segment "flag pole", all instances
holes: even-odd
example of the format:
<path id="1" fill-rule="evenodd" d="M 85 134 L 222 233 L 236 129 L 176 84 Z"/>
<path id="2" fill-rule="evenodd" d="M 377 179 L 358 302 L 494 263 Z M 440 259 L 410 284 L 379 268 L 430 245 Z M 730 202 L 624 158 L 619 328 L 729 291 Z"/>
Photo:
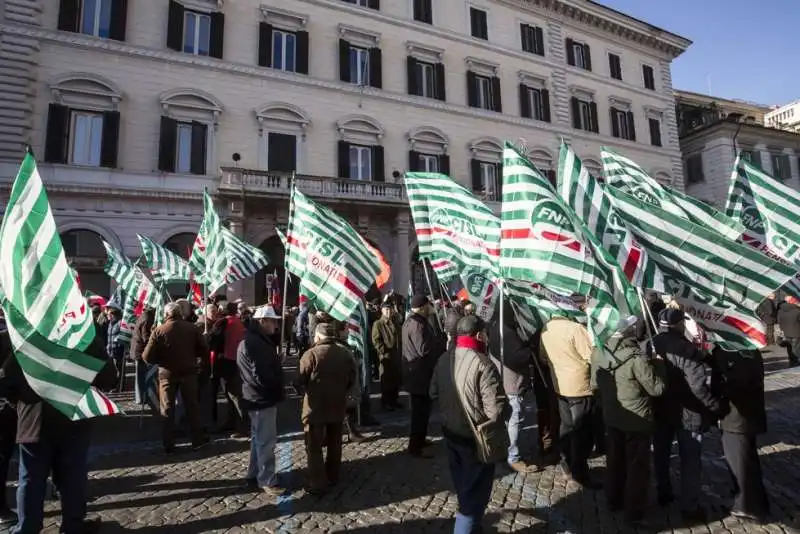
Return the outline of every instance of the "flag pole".
<path id="1" fill-rule="evenodd" d="M 500 383 L 503 384 L 505 362 L 504 345 L 504 321 L 505 319 L 504 314 L 505 300 L 503 279 L 501 277 L 498 282 L 500 293 L 500 300 L 499 304 L 500 308 L 499 321 L 499 336 L 500 344 L 499 351 L 500 360 L 501 364 L 499 369 L 500 373 Z"/>
<path id="2" fill-rule="evenodd" d="M 643 315 L 647 329 L 648 339 L 649 337 L 650 346 L 654 348 L 653 341 L 653 331 L 656 330 L 657 326 L 651 313 L 650 309 L 647 305 L 641 287 L 636 287 L 639 300 L 643 310 Z"/>
<path id="3" fill-rule="evenodd" d="M 289 249 L 289 236 L 291 232 L 287 230 L 286 243 L 284 250 L 284 274 L 283 293 L 281 296 L 281 328 L 280 349 L 282 353 L 285 349 L 285 354 L 284 358 L 288 358 L 288 347 L 286 344 L 286 309 L 289 275 L 289 271 L 287 267 Z M 293 171 L 290 178 L 289 188 L 290 190 L 289 217 L 290 223 L 292 216 L 292 207 L 293 191 L 295 184 L 296 172 Z"/>
<path id="4" fill-rule="evenodd" d="M 428 271 L 427 262 L 426 258 L 422 258 L 423 269 L 427 285 L 431 296 L 435 298 L 435 296 Z M 442 328 L 441 321 L 439 315 L 439 311 L 434 304 L 434 311 L 436 320 L 438 325 L 441 330 Z"/>

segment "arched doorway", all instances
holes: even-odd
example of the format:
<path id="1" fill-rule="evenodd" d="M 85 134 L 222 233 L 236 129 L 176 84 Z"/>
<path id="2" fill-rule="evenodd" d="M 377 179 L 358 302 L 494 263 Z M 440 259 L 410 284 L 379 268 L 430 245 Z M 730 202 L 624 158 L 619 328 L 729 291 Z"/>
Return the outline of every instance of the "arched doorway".
<path id="1" fill-rule="evenodd" d="M 194 233 L 183 232 L 174 235 L 165 241 L 163 247 L 173 252 L 185 260 L 189 260 L 196 236 Z M 185 298 L 189 293 L 189 284 L 179 283 L 175 283 L 166 285 L 165 289 L 170 296 L 174 299 L 181 298 Z"/>
<path id="2" fill-rule="evenodd" d="M 88 291 L 109 298 L 111 289 L 111 278 L 103 271 L 106 260 L 106 254 L 102 236 L 92 230 L 80 229 L 73 229 L 60 234 L 66 258 L 68 262 L 78 274 L 82 292 Z"/>
<path id="3" fill-rule="evenodd" d="M 286 306 L 297 306 L 299 291 L 299 279 L 291 274 L 287 290 L 287 295 L 283 295 L 284 287 L 284 258 L 285 250 L 279 236 L 275 235 L 266 239 L 259 247 L 267 256 L 269 263 L 254 276 L 255 290 L 255 305 L 267 304 L 270 290 L 277 290 L 281 295 L 281 302 Z M 271 287 L 267 286 L 267 275 L 271 275 L 272 283 Z"/>

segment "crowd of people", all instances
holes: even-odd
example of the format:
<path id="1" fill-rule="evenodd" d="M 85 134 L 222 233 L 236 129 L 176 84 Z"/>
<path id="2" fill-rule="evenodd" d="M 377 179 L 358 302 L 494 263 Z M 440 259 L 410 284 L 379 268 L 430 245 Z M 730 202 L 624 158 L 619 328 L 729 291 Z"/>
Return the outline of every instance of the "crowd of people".
<path id="1" fill-rule="evenodd" d="M 765 521 L 770 508 L 761 478 L 756 436 L 766 431 L 763 361 L 759 351 L 726 352 L 707 343 L 700 328 L 673 301 L 667 306 L 659 295 L 649 294 L 645 314 L 622 320 L 616 333 L 604 347 L 594 347 L 587 328 L 579 322 L 555 316 L 531 336 L 519 327 L 512 307 L 504 302 L 503 323 L 498 309 L 488 322 L 475 315 L 475 306 L 467 301 L 435 301 L 420 293 L 408 301 L 393 293 L 367 304 L 369 328 L 365 355 L 348 346 L 348 326 L 306 302 L 280 314 L 271 304 L 252 308 L 241 302 L 211 302 L 197 310 L 185 299 L 166 304 L 160 325 L 154 309 L 145 310 L 135 323 L 129 353 L 136 365 L 136 401 L 151 405 L 161 418 L 163 451 L 169 455 L 177 453 L 175 425 L 178 419 L 185 421 L 193 450 L 205 446 L 211 433 L 230 433 L 230 438 L 250 440 L 250 463 L 243 482 L 252 490 L 279 496 L 287 490 L 276 472 L 277 410 L 291 386 L 303 397 L 301 413 L 308 467 L 308 493 L 321 496 L 337 484 L 342 462 L 343 435 L 356 442 L 364 439 L 358 427 L 379 424 L 370 412 L 369 382 L 380 380 L 380 406 L 384 412 L 402 411 L 401 388 L 408 394 L 410 414 L 407 454 L 422 461 L 434 456 L 428 428 L 434 406 L 438 406 L 448 463 L 459 504 L 454 532 L 479 532 L 498 464 L 524 475 L 556 463 L 573 481 L 588 492 L 603 488 L 608 509 L 622 512 L 633 525 L 645 525 L 652 464 L 658 504 L 665 507 L 677 499 L 686 521 L 704 521 L 701 494 L 701 455 L 704 437 L 712 426 L 719 426 L 735 497 L 731 514 L 754 521 Z M 11 354 L 6 333 L 1 335 L 3 366 L 0 375 L 0 469 L 6 468 L 18 443 L 20 463 L 17 515 L 0 507 L 0 521 L 14 523 L 14 534 L 40 532 L 48 477 L 52 476 L 62 498 L 63 533 L 92 532 L 93 524 L 85 522 L 89 421 L 73 422 L 33 393 Z M 90 352 L 107 364 L 94 382 L 100 389 L 124 388 L 125 349 L 119 338 L 121 313 L 112 301 L 105 310 L 95 309 L 98 335 Z M 792 366 L 800 353 L 800 307 L 789 298 L 777 307 L 774 296 L 758 309 L 766 325 L 779 323 Z M 538 450 L 523 450 L 521 437 L 531 396 L 536 408 Z M 593 452 L 607 455 L 606 480 L 595 480 L 588 463 Z M 680 460 L 680 489 L 675 493 L 670 476 L 670 455 L 676 438 Z M 299 358 L 295 377 L 287 381 L 285 365 L 292 344 Z M 224 419 L 217 414 L 220 392 L 228 401 Z"/>

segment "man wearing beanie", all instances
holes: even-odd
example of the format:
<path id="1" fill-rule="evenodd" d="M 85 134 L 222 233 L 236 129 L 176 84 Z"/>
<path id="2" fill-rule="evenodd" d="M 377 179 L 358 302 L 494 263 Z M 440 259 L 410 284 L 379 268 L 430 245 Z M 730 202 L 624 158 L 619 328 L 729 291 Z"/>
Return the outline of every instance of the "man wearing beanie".
<path id="1" fill-rule="evenodd" d="M 680 461 L 681 483 L 680 505 L 684 519 L 692 521 L 705 520 L 705 514 L 699 504 L 701 493 L 701 448 L 703 435 L 718 416 L 724 416 L 725 404 L 713 394 L 706 381 L 706 367 L 703 356 L 696 346 L 685 337 L 684 313 L 677 309 L 668 308 L 659 313 L 659 327 L 661 331 L 653 340 L 653 351 L 665 360 L 667 372 L 667 391 L 655 402 L 655 417 L 656 425 L 653 443 L 654 469 L 659 504 L 665 506 L 674 500 L 670 476 L 670 459 L 673 440 L 677 434 Z"/>
<path id="2" fill-rule="evenodd" d="M 482 532 L 481 524 L 492 490 L 496 462 L 505 460 L 508 444 L 505 422 L 508 409 L 499 372 L 488 356 L 486 350 L 485 321 L 473 315 L 462 318 L 457 324 L 455 346 L 454 350 L 447 352 L 437 363 L 430 388 L 430 396 L 438 401 L 442 422 L 442 428 L 451 474 L 458 500 L 458 508 L 454 533 Z M 485 430 L 478 432 L 477 426 Z"/>
<path id="3" fill-rule="evenodd" d="M 445 340 L 434 332 L 428 320 L 432 307 L 428 298 L 423 295 L 414 295 L 411 304 L 411 312 L 402 328 L 403 384 L 410 396 L 411 414 L 408 453 L 413 456 L 423 458 L 432 457 L 424 449 L 427 444 L 426 437 L 431 408 L 431 400 L 429 394 L 429 388 L 434 369 L 440 355 L 445 351 L 446 345 Z"/>
<path id="4" fill-rule="evenodd" d="M 348 392 L 356 381 L 356 368 L 352 353 L 338 339 L 341 322 L 335 321 L 328 323 L 319 323 L 315 333 L 313 347 L 303 354 L 299 363 L 296 385 L 304 392 L 303 404 L 301 417 L 304 428 L 308 467 L 310 494 L 322 494 L 337 483 L 341 464 L 342 446 L 342 428 L 346 413 Z M 327 446 L 327 457 L 323 459 L 323 446 Z"/>

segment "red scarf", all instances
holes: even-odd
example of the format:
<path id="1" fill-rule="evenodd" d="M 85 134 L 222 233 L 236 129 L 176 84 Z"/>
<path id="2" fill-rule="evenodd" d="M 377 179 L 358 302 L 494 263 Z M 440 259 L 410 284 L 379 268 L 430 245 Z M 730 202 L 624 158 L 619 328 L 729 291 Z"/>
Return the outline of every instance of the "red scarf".
<path id="1" fill-rule="evenodd" d="M 459 335 L 456 340 L 456 348 L 462 348 L 471 349 L 481 353 L 485 353 L 485 344 L 474 337 L 466 335 Z"/>

